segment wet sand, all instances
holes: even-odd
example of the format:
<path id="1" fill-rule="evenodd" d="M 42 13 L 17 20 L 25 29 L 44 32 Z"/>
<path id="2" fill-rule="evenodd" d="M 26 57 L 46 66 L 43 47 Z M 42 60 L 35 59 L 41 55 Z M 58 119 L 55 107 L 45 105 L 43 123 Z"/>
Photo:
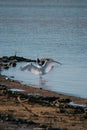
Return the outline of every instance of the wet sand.
<path id="1" fill-rule="evenodd" d="M 33 130 L 36 128 L 43 128 L 46 130 L 86 130 L 87 128 L 87 99 L 84 99 L 66 95 L 56 93 L 41 89 L 42 88 L 34 88 L 34 87 L 22 84 L 18 81 L 15 81 L 1 75 L 0 76 L 0 130 Z M 13 59 L 12 59 L 4 57 L 4 58 L 0 58 L 0 67 L 2 70 L 3 72 L 4 66 L 6 63 L 9 68 L 8 64 L 9 62 L 15 61 L 15 66 L 20 60 L 18 61 L 16 56 L 15 55 Z M 7 59 L 9 60 L 7 62 L 6 58 Z M 3 59 L 4 59 L 5 59 L 4 62 Z"/>

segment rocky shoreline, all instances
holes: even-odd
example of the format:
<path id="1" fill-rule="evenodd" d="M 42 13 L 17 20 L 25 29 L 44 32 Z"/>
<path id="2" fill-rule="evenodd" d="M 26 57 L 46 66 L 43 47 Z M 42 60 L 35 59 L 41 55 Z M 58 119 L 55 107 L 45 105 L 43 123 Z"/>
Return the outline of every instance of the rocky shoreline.
<path id="1" fill-rule="evenodd" d="M 87 128 L 87 99 L 84 99 L 66 95 L 56 93 L 41 89 L 42 88 L 35 88 L 31 86 L 21 84 L 20 82 L 12 80 L 3 76 L 0 73 L 0 130 L 37 130 L 76 130 L 86 130 Z M 15 55 L 16 56 L 7 57 L 7 56 L 0 58 L 0 70 L 3 71 L 3 69 L 8 69 L 11 67 L 16 67 L 17 62 L 35 62 L 34 60 L 28 59 L 21 57 L 19 57 Z"/>

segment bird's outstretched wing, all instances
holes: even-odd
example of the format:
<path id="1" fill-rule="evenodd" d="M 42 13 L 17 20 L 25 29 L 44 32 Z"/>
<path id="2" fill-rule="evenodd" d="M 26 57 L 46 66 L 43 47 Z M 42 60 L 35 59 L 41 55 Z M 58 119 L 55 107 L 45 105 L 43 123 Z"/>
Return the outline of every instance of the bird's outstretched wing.
<path id="1" fill-rule="evenodd" d="M 40 68 L 39 67 L 34 65 L 31 63 L 32 64 L 27 64 L 22 67 L 19 68 L 23 71 L 28 71 L 32 72 L 32 73 L 37 75 L 40 74 Z"/>
<path id="2" fill-rule="evenodd" d="M 46 60 L 42 68 L 43 68 L 44 74 L 47 73 L 52 70 L 54 66 L 54 62 L 50 61 L 48 61 Z"/>

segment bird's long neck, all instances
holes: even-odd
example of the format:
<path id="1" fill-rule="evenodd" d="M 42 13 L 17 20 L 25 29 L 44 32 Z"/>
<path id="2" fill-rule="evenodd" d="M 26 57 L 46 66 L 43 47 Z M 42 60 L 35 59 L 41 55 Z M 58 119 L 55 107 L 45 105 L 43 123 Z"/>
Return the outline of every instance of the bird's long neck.
<path id="1" fill-rule="evenodd" d="M 36 62 L 39 64 L 40 63 L 40 59 L 38 57 Z"/>

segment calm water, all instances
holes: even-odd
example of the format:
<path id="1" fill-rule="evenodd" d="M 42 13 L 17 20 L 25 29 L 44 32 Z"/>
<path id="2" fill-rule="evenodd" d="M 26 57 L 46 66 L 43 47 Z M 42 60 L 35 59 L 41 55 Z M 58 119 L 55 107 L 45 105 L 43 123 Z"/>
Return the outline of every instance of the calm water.
<path id="1" fill-rule="evenodd" d="M 62 62 L 62 66 L 56 64 L 54 70 L 49 73 L 43 77 L 43 79 L 40 83 L 38 76 L 36 76 L 30 73 L 22 72 L 20 70 L 20 65 L 19 63 L 16 69 L 11 68 L 9 71 L 5 71 L 2 73 L 8 76 L 15 76 L 15 79 L 17 79 L 26 83 L 32 85 L 36 87 L 41 87 L 44 89 L 48 89 L 54 91 L 71 95 L 79 96 L 80 97 L 87 98 L 87 0 L 0 0 L 0 57 L 6 55 L 11 56 L 9 55 L 14 55 L 16 51 L 18 56 L 23 56 L 27 58 L 35 59 L 37 57 L 51 57 L 58 61 Z"/>

